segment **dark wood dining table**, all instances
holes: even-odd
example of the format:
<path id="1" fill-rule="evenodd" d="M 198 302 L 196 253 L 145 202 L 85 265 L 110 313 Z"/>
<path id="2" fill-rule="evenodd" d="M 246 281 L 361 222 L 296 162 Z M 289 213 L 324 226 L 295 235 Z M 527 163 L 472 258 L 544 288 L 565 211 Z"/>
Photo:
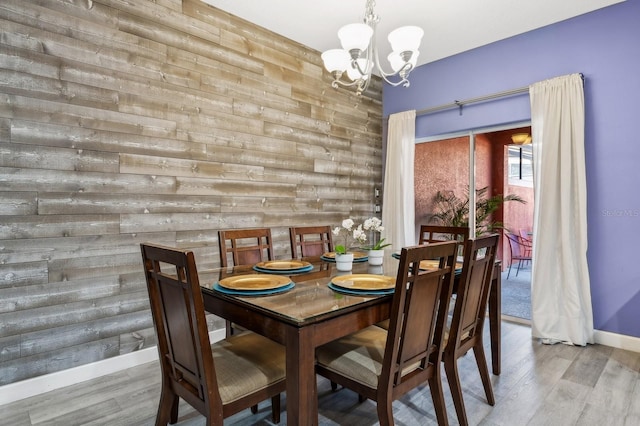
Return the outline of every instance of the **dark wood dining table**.
<path id="1" fill-rule="evenodd" d="M 314 267 L 308 272 L 288 275 L 296 285 L 290 290 L 280 294 L 261 296 L 243 296 L 227 294 L 214 289 L 214 284 L 224 277 L 257 273 L 251 266 L 246 266 L 200 271 L 199 276 L 205 308 L 209 312 L 245 328 L 265 336 L 284 345 L 286 349 L 286 369 L 287 425 L 318 425 L 318 412 L 315 367 L 315 349 L 321 345 L 389 318 L 392 295 L 349 295 L 333 291 L 328 286 L 334 276 L 349 274 L 378 274 L 396 277 L 399 261 L 391 256 L 391 252 L 387 252 L 382 266 L 371 266 L 366 262 L 354 262 L 352 272 L 338 272 L 335 264 L 317 259 L 307 259 Z M 489 305 L 492 364 L 494 374 L 500 374 L 500 269 L 498 265 L 495 270 Z"/>

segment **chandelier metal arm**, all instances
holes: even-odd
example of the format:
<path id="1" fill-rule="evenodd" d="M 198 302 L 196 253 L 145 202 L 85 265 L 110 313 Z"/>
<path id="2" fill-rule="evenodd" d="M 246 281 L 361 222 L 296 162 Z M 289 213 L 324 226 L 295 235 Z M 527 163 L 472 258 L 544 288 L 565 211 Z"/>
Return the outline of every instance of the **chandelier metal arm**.
<path id="1" fill-rule="evenodd" d="M 408 79 L 408 75 L 413 68 L 413 65 L 409 62 L 412 52 L 402 52 L 401 56 L 405 63 L 398 71 L 389 73 L 385 72 L 380 62 L 375 38 L 372 38 L 368 51 L 368 57 L 374 56 L 373 57 L 375 65 L 378 69 L 383 80 L 394 87 L 401 85 L 405 87 L 409 87 L 410 83 Z M 388 77 L 395 77 L 396 75 L 400 77 L 401 81 L 394 82 L 388 79 Z M 372 27 L 375 36 L 376 32 L 376 26 L 377 22 L 373 22 Z M 371 0 L 371 3 L 376 3 Z"/>
<path id="2" fill-rule="evenodd" d="M 407 62 L 401 69 L 394 73 L 386 73 L 382 70 L 380 66 L 378 66 L 379 70 L 380 70 L 380 74 L 384 81 L 394 87 L 401 85 L 404 87 L 410 87 L 410 82 L 408 79 L 408 75 L 414 68 L 412 64 Z M 393 82 L 386 77 L 393 77 L 395 76 L 399 76 L 401 81 Z"/>
<path id="3" fill-rule="evenodd" d="M 350 82 L 348 81 L 343 80 L 342 77 L 343 73 L 341 72 L 335 71 L 333 74 L 334 79 L 331 84 L 333 88 L 339 88 L 340 86 L 345 87 L 349 87 L 358 85 L 361 80 L 354 80 Z"/>

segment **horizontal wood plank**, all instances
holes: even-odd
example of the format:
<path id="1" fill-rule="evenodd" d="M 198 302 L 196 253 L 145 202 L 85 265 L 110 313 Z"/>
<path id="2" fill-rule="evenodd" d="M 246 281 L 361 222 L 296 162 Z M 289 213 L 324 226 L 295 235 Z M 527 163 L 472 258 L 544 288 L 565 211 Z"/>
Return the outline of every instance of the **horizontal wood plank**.
<path id="1" fill-rule="evenodd" d="M 92 214 L 114 214 L 133 213 L 137 214 L 160 213 L 178 213 L 187 211 L 197 213 L 213 213 L 221 211 L 221 202 L 219 196 L 191 196 L 164 194 L 108 194 L 79 192 L 61 193 L 50 192 L 42 195 L 37 201 L 37 206 L 39 213 L 44 215 L 55 214 L 77 214 L 81 215 Z"/>
<path id="2" fill-rule="evenodd" d="M 63 171 L 53 170 L 12 168 L 0 167 L 0 191 L 9 186 L 14 189 L 21 191 L 29 190 L 63 192 L 81 192 L 100 193 L 106 190 L 107 193 L 175 193 L 176 181 L 175 177 L 130 175 L 122 174 L 111 174 L 87 172 Z"/>
<path id="3" fill-rule="evenodd" d="M 0 192 L 0 216 L 27 215 L 32 215 L 37 213 L 38 205 L 37 192 L 23 192 L 17 191 L 15 192 Z M 0 152 L 2 149 L 0 143 Z"/>
<path id="4" fill-rule="evenodd" d="M 33 284 L 44 284 L 48 283 L 48 266 L 46 260 L 22 263 L 0 264 L 0 292 L 5 288 L 13 288 L 25 286 L 29 286 Z M 0 304 L 11 303 L 5 299 L 1 299 Z M 3 308 L 0 308 L 0 312 L 2 312 Z"/>
<path id="5" fill-rule="evenodd" d="M 119 218 L 114 215 L 58 215 L 44 216 L 34 215 L 28 216 L 6 216 L 0 224 L 0 239 L 39 238 L 59 237 L 104 234 L 114 234 L 119 232 Z"/>
<path id="6" fill-rule="evenodd" d="M 149 311 L 139 311 L 105 318 L 88 321 L 78 324 L 73 324 L 55 328 L 22 334 L 20 348 L 21 356 L 30 356 L 53 351 L 67 347 L 83 344 L 98 340 L 119 336 L 123 333 L 132 330 L 148 329 L 154 325 Z"/>
<path id="7" fill-rule="evenodd" d="M 117 295 L 93 300 L 85 300 L 64 304 L 64 310 L 57 306 L 49 306 L 0 314 L 0 337 L 7 336 L 48 329 L 100 319 L 107 318 L 128 313 L 147 310 L 149 305 L 148 296 L 145 288 L 140 291 L 128 293 L 126 299 Z"/>
<path id="8" fill-rule="evenodd" d="M 112 255 L 125 253 L 140 254 L 140 242 L 152 241 L 171 246 L 176 244 L 176 233 L 167 231 L 156 233 L 141 233 L 137 232 L 112 234 L 92 235 L 73 237 L 56 237 L 25 239 L 1 240 L 2 248 L 0 252 L 0 264 L 8 264 L 29 262 L 61 260 L 78 257 L 79 253 L 83 256 L 99 256 L 108 257 Z"/>
<path id="9" fill-rule="evenodd" d="M 107 339 L 99 340 L 76 346 L 68 347 L 55 351 L 28 357 L 22 357 L 3 363 L 3 375 L 0 376 L 0 386 L 33 377 L 75 367 L 118 355 L 119 341 L 117 337 L 113 337 Z"/>
<path id="10" fill-rule="evenodd" d="M 117 276 L 124 273 L 142 270 L 142 260 L 140 256 L 134 256 L 128 253 L 118 253 L 107 256 L 96 256 L 90 257 L 82 256 L 78 256 L 68 259 L 53 260 L 49 262 L 49 281 L 56 282 L 88 278 L 98 276 Z"/>
<path id="11" fill-rule="evenodd" d="M 15 144 L 6 144 L 0 143 L 0 166 L 5 167 L 19 167 L 25 169 L 46 169 L 80 171 L 113 173 L 117 173 L 119 169 L 119 158 L 117 154 L 94 151 L 66 149 L 62 148 Z"/>
<path id="12" fill-rule="evenodd" d="M 195 143 L 170 139 L 91 129 L 78 128 L 71 125 L 59 125 L 48 123 L 12 119 L 11 124 L 11 142 L 18 143 L 98 151 L 120 153 L 127 153 L 151 155 L 162 155 L 173 158 L 206 159 L 206 143 Z"/>
<path id="13" fill-rule="evenodd" d="M 120 275 L 103 277 L 96 277 L 74 280 L 40 284 L 35 280 L 29 280 L 28 285 L 0 288 L 0 313 L 31 309 L 49 306 L 63 305 L 77 301 L 97 299 L 121 294 L 121 288 Z M 138 286 L 139 291 L 143 286 Z"/>

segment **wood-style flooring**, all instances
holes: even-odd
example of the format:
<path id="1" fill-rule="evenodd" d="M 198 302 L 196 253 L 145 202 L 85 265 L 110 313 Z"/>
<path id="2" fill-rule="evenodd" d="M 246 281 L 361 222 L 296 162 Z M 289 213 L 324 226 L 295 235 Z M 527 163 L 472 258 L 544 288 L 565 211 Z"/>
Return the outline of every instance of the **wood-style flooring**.
<path id="1" fill-rule="evenodd" d="M 471 353 L 460 360 L 462 382 L 469 420 L 471 425 L 608 425 L 640 426 L 640 354 L 598 345 L 579 347 L 564 345 L 543 345 L 531 337 L 529 326 L 503 321 L 503 363 L 501 376 L 492 376 L 497 405 L 490 407 L 486 401 Z M 16 426 L 26 425 L 153 425 L 159 396 L 160 374 L 158 363 L 154 362 L 51 392 L 0 407 L 0 424 Z M 378 425 L 375 406 L 370 400 L 359 404 L 357 395 L 344 388 L 332 393 L 328 381 L 318 378 L 320 425 Z M 431 425 L 436 423 L 428 388 L 422 387 L 394 403 L 396 425 Z M 269 403 L 264 402 L 255 416 L 247 410 L 225 420 L 227 425 L 271 425 Z M 180 405 L 179 426 L 201 426 L 205 420 L 185 404 Z M 448 402 L 447 413 L 451 424 L 458 424 L 448 387 L 445 382 L 445 396 Z M 281 425 L 286 425 L 286 399 L 283 397 L 283 411 Z"/>

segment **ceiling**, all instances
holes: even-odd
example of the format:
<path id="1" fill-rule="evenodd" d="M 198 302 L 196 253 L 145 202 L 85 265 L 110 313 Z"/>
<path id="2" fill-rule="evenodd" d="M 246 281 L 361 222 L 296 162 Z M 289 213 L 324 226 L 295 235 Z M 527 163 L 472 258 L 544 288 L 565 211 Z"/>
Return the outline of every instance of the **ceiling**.
<path id="1" fill-rule="evenodd" d="M 418 25 L 425 31 L 420 50 L 418 65 L 430 62 L 592 11 L 625 0 L 407 0 L 377 0 L 374 10 L 380 18 L 376 41 L 382 61 L 391 50 L 385 36 L 395 28 L 405 25 Z M 344 24 L 363 22 L 366 0 L 325 0 L 319 1 L 301 0 L 202 0 L 207 3 L 321 52 L 333 48 L 340 48 L 337 32 Z"/>

